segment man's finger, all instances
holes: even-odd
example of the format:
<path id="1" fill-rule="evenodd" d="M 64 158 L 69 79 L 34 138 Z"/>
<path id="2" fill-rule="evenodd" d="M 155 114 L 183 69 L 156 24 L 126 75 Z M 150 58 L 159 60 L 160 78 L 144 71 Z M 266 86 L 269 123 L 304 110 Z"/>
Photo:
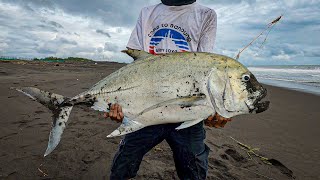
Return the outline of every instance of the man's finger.
<path id="1" fill-rule="evenodd" d="M 210 115 L 207 119 L 208 121 L 212 121 L 214 118 L 214 116 Z"/>
<path id="2" fill-rule="evenodd" d="M 118 122 L 122 122 L 123 116 L 122 108 L 118 103 L 117 106 L 117 118 Z"/>
<path id="3" fill-rule="evenodd" d="M 117 115 L 116 113 L 117 117 L 116 116 L 118 122 L 119 121 L 121 120 L 120 114 L 121 112 L 119 110 L 119 106 L 117 109 Z"/>
<path id="4" fill-rule="evenodd" d="M 205 125 L 211 127 L 213 127 L 214 126 L 211 121 L 210 122 L 206 122 Z"/>
<path id="5" fill-rule="evenodd" d="M 121 118 L 121 114 L 123 116 L 122 110 L 122 106 L 118 105 L 118 119 L 121 120 L 124 118 L 122 116 Z"/>
<path id="6" fill-rule="evenodd" d="M 107 112 L 106 111 L 103 115 L 104 118 L 108 118 L 109 117 L 109 113 Z"/>
<path id="7" fill-rule="evenodd" d="M 222 119 L 218 120 L 217 124 L 219 127 L 223 127 L 223 125 L 221 125 L 225 122 L 223 121 L 225 120 Z"/>
<path id="8" fill-rule="evenodd" d="M 221 122 L 221 127 L 222 127 L 226 126 L 224 125 L 229 121 L 225 120 Z"/>
<path id="9" fill-rule="evenodd" d="M 220 127 L 221 120 L 217 118 L 216 118 L 212 121 L 211 122 L 213 123 L 211 123 L 213 127 L 218 128 Z M 216 116 L 215 115 L 215 117 L 216 117 Z"/>
<path id="10" fill-rule="evenodd" d="M 122 111 L 119 113 L 120 116 L 121 121 L 124 117 L 124 115 Z"/>
<path id="11" fill-rule="evenodd" d="M 113 112 L 114 114 L 113 110 L 110 110 L 109 115 L 110 118 L 114 117 L 113 116 Z"/>
<path id="12" fill-rule="evenodd" d="M 221 127 L 217 124 L 214 124 L 213 127 L 217 128 Z"/>
<path id="13" fill-rule="evenodd" d="M 209 120 L 209 118 L 204 121 L 206 126 L 213 127 L 215 122 L 212 118 L 212 120 Z"/>
<path id="14" fill-rule="evenodd" d="M 118 111 L 121 112 L 122 112 L 122 105 L 121 107 L 118 103 Z"/>
<path id="15" fill-rule="evenodd" d="M 216 112 L 215 117 L 216 119 L 220 119 L 222 117 L 217 113 Z"/>
<path id="16" fill-rule="evenodd" d="M 113 116 L 111 117 L 115 119 L 116 118 L 117 118 L 118 113 L 118 109 L 116 104 L 113 111 Z"/>

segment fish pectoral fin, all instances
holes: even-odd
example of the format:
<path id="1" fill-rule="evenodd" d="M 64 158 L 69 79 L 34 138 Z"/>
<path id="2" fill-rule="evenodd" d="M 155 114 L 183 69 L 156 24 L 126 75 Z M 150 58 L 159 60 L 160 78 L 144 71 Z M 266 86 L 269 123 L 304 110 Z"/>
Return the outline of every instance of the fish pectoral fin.
<path id="1" fill-rule="evenodd" d="M 165 101 L 154 105 L 147 108 L 138 114 L 138 116 L 139 116 L 145 113 L 160 107 L 172 105 L 180 105 L 182 107 L 186 107 L 191 106 L 195 104 L 200 102 L 201 100 L 205 100 L 206 98 L 207 97 L 203 94 L 204 95 L 194 96 L 189 96 L 176 98 Z"/>
<path id="2" fill-rule="evenodd" d="M 112 137 L 124 135 L 129 133 L 134 132 L 145 127 L 146 126 L 136 121 L 132 120 L 128 119 L 130 118 L 124 117 L 124 118 L 121 125 L 115 130 L 110 134 L 106 137 Z"/>
<path id="3" fill-rule="evenodd" d="M 198 119 L 194 120 L 191 120 L 183 122 L 180 126 L 179 126 L 174 129 L 178 130 L 190 127 L 202 121 L 204 119 Z"/>

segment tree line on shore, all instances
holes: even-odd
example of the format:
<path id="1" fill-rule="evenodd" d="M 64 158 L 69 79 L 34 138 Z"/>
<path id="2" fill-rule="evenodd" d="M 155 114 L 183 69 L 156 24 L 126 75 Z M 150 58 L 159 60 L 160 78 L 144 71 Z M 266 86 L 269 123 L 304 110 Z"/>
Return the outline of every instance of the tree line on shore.
<path id="1" fill-rule="evenodd" d="M 61 62 L 70 61 L 85 62 L 89 62 L 93 61 L 93 60 L 85 58 L 77 57 L 69 57 L 65 58 L 53 57 L 37 58 L 28 58 L 14 57 L 0 56 L 0 60 L 29 60 L 38 61 L 55 62 Z"/>

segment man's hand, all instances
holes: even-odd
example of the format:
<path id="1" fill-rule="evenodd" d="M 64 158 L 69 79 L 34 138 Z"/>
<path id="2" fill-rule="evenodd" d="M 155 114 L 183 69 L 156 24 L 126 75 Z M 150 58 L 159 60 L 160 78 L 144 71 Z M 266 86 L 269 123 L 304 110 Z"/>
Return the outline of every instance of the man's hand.
<path id="1" fill-rule="evenodd" d="M 212 115 L 207 118 L 204 122 L 206 126 L 218 128 L 220 127 L 223 128 L 228 121 L 231 121 L 231 118 L 225 118 L 221 116 L 217 113 L 216 112 L 214 116 L 212 116 Z"/>
<path id="2" fill-rule="evenodd" d="M 111 120 L 114 120 L 118 122 L 122 122 L 122 121 L 124 117 L 124 115 L 122 111 L 122 107 L 118 104 L 112 104 L 110 108 L 110 111 L 105 113 L 104 112 L 104 117 L 106 118 L 110 117 Z"/>

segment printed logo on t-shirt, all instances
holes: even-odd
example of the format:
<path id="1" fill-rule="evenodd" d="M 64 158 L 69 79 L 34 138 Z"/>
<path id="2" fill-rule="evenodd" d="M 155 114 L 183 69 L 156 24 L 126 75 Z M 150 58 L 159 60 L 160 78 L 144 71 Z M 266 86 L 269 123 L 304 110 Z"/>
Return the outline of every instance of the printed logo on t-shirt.
<path id="1" fill-rule="evenodd" d="M 154 54 L 168 53 L 189 51 L 190 50 L 189 45 L 186 39 L 181 32 L 177 31 L 173 29 L 165 28 L 161 28 L 155 32 L 151 38 L 149 46 L 149 53 Z"/>

